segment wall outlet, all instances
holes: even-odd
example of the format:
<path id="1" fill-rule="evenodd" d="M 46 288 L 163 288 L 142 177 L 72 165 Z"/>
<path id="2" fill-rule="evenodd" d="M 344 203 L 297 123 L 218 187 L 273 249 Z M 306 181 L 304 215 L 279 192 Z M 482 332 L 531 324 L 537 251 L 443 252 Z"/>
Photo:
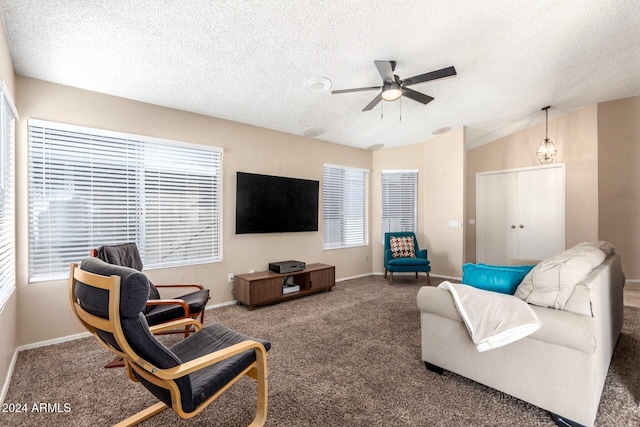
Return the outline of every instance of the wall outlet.
<path id="1" fill-rule="evenodd" d="M 365 255 L 365 263 L 368 263 L 369 261 L 369 256 L 367 255 Z"/>
<path id="2" fill-rule="evenodd" d="M 234 281 L 234 273 L 228 273 L 228 283 L 233 283 Z"/>

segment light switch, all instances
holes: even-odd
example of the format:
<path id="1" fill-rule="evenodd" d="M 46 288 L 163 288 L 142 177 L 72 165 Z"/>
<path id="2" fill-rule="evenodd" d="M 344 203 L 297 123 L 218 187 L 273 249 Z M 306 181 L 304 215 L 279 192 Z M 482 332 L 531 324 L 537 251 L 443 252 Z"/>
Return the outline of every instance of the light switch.
<path id="1" fill-rule="evenodd" d="M 469 219 L 469 225 L 475 225 L 475 219 Z"/>

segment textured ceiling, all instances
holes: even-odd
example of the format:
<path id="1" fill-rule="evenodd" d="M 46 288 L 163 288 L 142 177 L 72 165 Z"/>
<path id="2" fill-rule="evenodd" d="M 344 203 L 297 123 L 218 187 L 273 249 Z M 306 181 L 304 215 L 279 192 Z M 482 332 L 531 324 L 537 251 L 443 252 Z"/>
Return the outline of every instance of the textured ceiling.
<path id="1" fill-rule="evenodd" d="M 438 128 L 467 126 L 467 149 L 477 146 L 544 121 L 543 106 L 552 105 L 548 115 L 553 118 L 594 103 L 640 95 L 640 1 L 541 0 L 533 1 L 370 0 L 278 1 L 145 0 L 82 1 L 74 0 L 0 0 L 0 9 L 17 74 L 76 87 L 300 135 L 311 126 L 326 130 L 315 138 L 363 149 L 379 143 L 387 148 L 427 141 Z M 314 93 L 305 90 L 304 83 L 315 76 L 332 80 L 332 90 L 381 85 L 374 60 L 395 60 L 400 79 L 454 65 L 458 76 L 417 84 L 410 88 L 436 98 L 426 106 L 409 99 L 382 103 L 369 112 L 361 111 L 378 93 L 371 91 L 344 94 Z"/>

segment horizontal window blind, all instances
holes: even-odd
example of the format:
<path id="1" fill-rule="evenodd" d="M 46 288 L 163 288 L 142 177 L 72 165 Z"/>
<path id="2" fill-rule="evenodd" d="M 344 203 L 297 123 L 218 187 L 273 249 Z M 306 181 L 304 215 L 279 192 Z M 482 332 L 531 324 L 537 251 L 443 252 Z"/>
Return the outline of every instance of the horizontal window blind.
<path id="1" fill-rule="evenodd" d="M 182 265 L 187 259 L 191 263 L 203 263 L 221 259 L 216 254 L 221 254 L 221 196 L 222 192 L 221 171 L 221 156 L 214 152 L 210 152 L 204 157 L 201 149 L 195 147 L 159 145 L 147 150 L 146 157 L 144 195 L 145 195 L 144 214 L 145 264 L 152 266 Z M 173 159 L 169 164 L 166 159 Z"/>
<path id="2" fill-rule="evenodd" d="M 138 245 L 146 268 L 220 261 L 221 170 L 221 151 L 209 147 L 29 119 L 29 264 L 31 281 L 55 279 L 68 276 L 69 263 L 87 258 L 90 249 L 104 245 L 134 242 Z"/>
<path id="3" fill-rule="evenodd" d="M 323 165 L 323 237 L 324 249 L 333 249 L 345 247 L 366 245 L 368 241 L 367 229 L 368 225 L 368 170 L 329 165 Z"/>
<path id="4" fill-rule="evenodd" d="M 15 127 L 15 110 L 3 83 L 0 86 L 0 311 L 3 308 L 8 298 L 15 287 L 15 243 L 14 190 L 14 171 Z"/>
<path id="5" fill-rule="evenodd" d="M 384 244 L 384 234 L 388 232 L 413 232 L 417 233 L 418 217 L 418 170 L 382 170 L 381 181 L 382 195 L 381 199 L 382 211 L 382 222 L 381 226 L 382 230 L 382 244 Z"/>

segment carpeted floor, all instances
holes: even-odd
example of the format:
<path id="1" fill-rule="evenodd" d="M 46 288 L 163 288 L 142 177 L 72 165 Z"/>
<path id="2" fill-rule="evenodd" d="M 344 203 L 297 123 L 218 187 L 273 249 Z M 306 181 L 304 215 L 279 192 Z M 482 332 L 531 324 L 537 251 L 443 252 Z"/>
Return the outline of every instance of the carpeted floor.
<path id="1" fill-rule="evenodd" d="M 332 291 L 248 311 L 245 307 L 231 306 L 206 312 L 207 321 L 217 321 L 244 333 L 270 340 L 273 346 L 269 354 L 269 410 L 267 426 L 554 426 L 548 412 L 454 374 L 437 375 L 426 370 L 420 358 L 419 314 L 415 301 L 416 293 L 425 280 L 397 275 L 391 288 L 382 277 L 372 276 L 338 283 Z M 153 397 L 143 387 L 128 380 L 121 369 L 102 369 L 111 356 L 92 337 L 52 346 L 20 352 L 5 403 L 27 405 L 27 413 L 0 413 L 0 426 L 108 426 L 154 403 Z M 601 401 L 597 426 L 640 426 L 640 309 L 625 306 L 625 326 L 615 352 Z M 243 426 L 249 423 L 255 412 L 255 383 L 244 378 L 201 414 L 189 421 L 182 420 L 170 410 L 151 419 L 143 426 Z M 175 342 L 179 336 L 163 336 L 163 342 Z M 45 403 L 43 412 L 34 411 L 33 404 Z"/>

